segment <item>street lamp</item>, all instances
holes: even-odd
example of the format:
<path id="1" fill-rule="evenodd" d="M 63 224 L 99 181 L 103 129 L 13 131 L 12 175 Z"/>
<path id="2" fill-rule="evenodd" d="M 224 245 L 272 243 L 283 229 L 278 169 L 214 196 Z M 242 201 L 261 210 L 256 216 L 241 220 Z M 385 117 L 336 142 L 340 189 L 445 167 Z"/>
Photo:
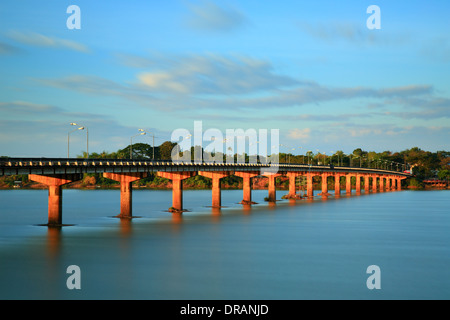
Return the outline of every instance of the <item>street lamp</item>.
<path id="1" fill-rule="evenodd" d="M 142 129 L 138 129 L 138 130 L 140 133 L 131 137 L 130 138 L 130 159 L 132 159 L 132 141 L 133 137 L 135 137 L 141 135 L 146 135 L 146 132 Z"/>
<path id="2" fill-rule="evenodd" d="M 80 130 L 84 130 L 86 128 L 82 127 L 80 127 L 76 129 L 68 132 L 68 138 L 67 143 L 68 141 L 67 154 L 67 158 L 70 158 L 70 133 Z M 78 125 L 75 123 L 69 123 L 72 125 Z"/>
<path id="3" fill-rule="evenodd" d="M 86 146 L 87 144 L 86 158 L 89 158 L 89 132 L 87 127 L 85 126 L 82 127 L 85 129 L 86 129 Z M 70 123 L 70 125 L 77 126 L 82 126 L 76 123 Z"/>

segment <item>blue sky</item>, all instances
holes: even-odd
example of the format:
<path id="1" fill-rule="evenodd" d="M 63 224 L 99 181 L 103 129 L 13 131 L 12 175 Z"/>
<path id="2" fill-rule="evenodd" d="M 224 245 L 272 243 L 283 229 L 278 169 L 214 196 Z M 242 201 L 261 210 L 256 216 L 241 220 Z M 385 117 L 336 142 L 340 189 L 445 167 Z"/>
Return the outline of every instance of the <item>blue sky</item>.
<path id="1" fill-rule="evenodd" d="M 349 153 L 360 147 L 368 151 L 399 151 L 416 146 L 429 151 L 450 150 L 450 41 L 448 16 L 450 3 L 442 1 L 229 1 L 57 1 L 5 0 L 0 6 L 0 155 L 62 157 L 67 156 L 67 137 L 71 121 L 89 127 L 89 148 L 91 152 L 114 151 L 127 146 L 140 127 L 155 133 L 157 144 L 170 139 L 172 131 L 181 128 L 193 131 L 194 121 L 203 121 L 203 129 L 216 128 L 224 132 L 228 129 L 280 129 L 280 143 L 301 154 L 309 150 L 329 153 L 339 150 Z M 81 30 L 68 30 L 66 8 L 74 3 L 81 8 Z M 368 30 L 366 8 L 373 3 L 381 8 L 381 30 Z M 71 157 L 86 150 L 85 132 L 71 133 Z M 151 143 L 151 135 L 134 138 L 136 142 Z"/>

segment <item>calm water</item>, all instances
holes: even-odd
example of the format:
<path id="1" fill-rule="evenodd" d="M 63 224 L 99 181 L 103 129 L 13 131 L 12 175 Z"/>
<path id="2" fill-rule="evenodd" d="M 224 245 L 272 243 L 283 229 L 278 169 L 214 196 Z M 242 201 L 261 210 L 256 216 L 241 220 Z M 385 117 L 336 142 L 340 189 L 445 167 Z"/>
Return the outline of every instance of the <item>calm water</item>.
<path id="1" fill-rule="evenodd" d="M 115 190 L 64 190 L 63 223 L 72 224 L 59 231 L 37 225 L 47 222 L 47 190 L 9 190 L 0 192 L 0 299 L 378 299 L 450 299 L 450 228 L 449 191 L 411 191 L 393 192 L 336 198 L 297 201 L 295 205 L 287 200 L 278 201 L 276 206 L 270 206 L 262 200 L 267 196 L 267 190 L 253 191 L 253 200 L 260 203 L 245 210 L 238 203 L 242 198 L 242 190 L 223 191 L 222 200 L 224 207 L 219 215 L 210 208 L 211 195 L 209 190 L 184 192 L 185 208 L 191 210 L 180 219 L 165 211 L 171 204 L 171 191 L 138 190 L 133 193 L 133 214 L 140 217 L 129 222 L 112 217 L 119 212 L 119 192 Z M 81 290 L 69 290 L 66 286 L 68 265 L 78 265 L 81 270 Z M 368 265 L 378 265 L 381 270 L 381 290 L 369 290 L 366 285 Z M 278 198 L 287 192 L 277 191 Z"/>

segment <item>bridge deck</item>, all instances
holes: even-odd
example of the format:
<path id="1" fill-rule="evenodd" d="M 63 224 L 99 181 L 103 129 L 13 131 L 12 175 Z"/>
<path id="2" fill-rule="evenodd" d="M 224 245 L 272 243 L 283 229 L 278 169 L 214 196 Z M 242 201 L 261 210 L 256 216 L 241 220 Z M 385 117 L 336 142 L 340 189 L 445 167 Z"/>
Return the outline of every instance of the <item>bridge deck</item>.
<path id="1" fill-rule="evenodd" d="M 404 172 L 371 168 L 351 167 L 341 167 L 326 165 L 312 165 L 283 163 L 277 164 L 249 163 L 222 163 L 204 162 L 200 163 L 190 162 L 177 162 L 162 160 L 138 160 L 116 159 L 78 159 L 50 158 L 8 158 L 0 162 L 0 176 L 11 175 L 39 174 L 43 175 L 60 174 L 106 173 L 117 173 L 140 172 L 154 173 L 163 171 L 168 172 L 220 171 L 228 171 L 232 172 L 241 171 L 256 171 L 275 170 L 280 173 L 289 172 L 323 172 L 375 174 L 387 174 L 407 177 L 412 175 Z"/>

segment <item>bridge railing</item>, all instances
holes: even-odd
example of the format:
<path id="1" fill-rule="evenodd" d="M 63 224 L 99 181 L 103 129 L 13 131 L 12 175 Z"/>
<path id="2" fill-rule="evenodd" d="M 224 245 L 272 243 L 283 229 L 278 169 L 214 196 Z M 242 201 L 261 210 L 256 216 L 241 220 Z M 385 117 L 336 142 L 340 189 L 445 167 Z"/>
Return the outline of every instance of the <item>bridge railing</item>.
<path id="1" fill-rule="evenodd" d="M 290 163 L 266 164 L 268 163 L 217 163 L 213 161 L 201 161 L 203 162 L 187 161 L 155 160 L 141 159 L 95 159 L 73 158 L 42 158 L 0 158 L 0 168 L 21 168 L 44 167 L 105 167 L 132 166 L 141 167 L 146 166 L 150 167 L 187 166 L 209 166 L 246 167 L 254 167 L 258 169 L 265 167 L 278 167 L 279 170 L 301 169 L 307 171 L 319 171 L 330 170 L 356 172 L 381 173 L 391 173 L 408 175 L 406 173 L 398 170 L 390 170 L 374 168 L 368 168 L 357 166 L 342 166 L 326 165 L 322 164 L 318 165 Z M 0 171 L 0 175 L 8 175 L 4 173 L 2 173 Z"/>

